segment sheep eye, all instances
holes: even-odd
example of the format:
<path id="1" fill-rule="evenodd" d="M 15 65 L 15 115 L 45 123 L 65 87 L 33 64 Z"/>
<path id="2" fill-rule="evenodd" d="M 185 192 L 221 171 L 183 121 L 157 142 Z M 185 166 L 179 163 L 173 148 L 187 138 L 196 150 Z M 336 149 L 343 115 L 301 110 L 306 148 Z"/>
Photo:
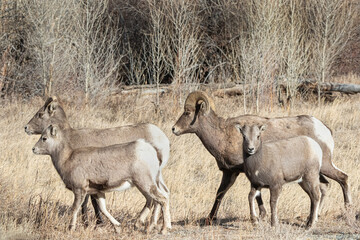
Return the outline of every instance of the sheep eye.
<path id="1" fill-rule="evenodd" d="M 187 116 L 191 115 L 190 114 L 190 112 L 185 112 L 184 114 Z"/>
<path id="2" fill-rule="evenodd" d="M 42 138 L 42 142 L 44 142 L 48 139 L 45 137 L 44 137 Z"/>
<path id="3" fill-rule="evenodd" d="M 260 139 L 260 135 L 258 135 L 257 137 L 258 141 Z"/>
<path id="4" fill-rule="evenodd" d="M 45 113 L 39 112 L 38 115 L 39 118 L 42 118 L 44 114 Z"/>

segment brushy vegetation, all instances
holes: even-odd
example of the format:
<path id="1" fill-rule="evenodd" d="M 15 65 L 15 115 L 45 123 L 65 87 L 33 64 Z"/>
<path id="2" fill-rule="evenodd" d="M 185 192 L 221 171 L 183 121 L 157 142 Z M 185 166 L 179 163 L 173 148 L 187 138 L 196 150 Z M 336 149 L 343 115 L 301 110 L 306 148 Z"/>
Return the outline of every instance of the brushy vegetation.
<path id="1" fill-rule="evenodd" d="M 73 100 L 65 102 L 64 108 L 72 125 L 77 128 L 86 127 L 102 128 L 142 122 L 150 122 L 159 126 L 167 135 L 171 142 L 171 157 L 163 172 L 165 181 L 171 191 L 171 210 L 173 229 L 169 236 L 161 236 L 153 233 L 149 235 L 133 229 L 134 222 L 145 201 L 143 197 L 136 189 L 107 194 L 108 210 L 122 223 L 122 230 L 117 234 L 107 220 L 105 226 L 96 228 L 92 207 L 90 207 L 91 224 L 87 229 L 80 223 L 73 234 L 65 230 L 70 221 L 67 212 L 73 201 L 73 194 L 65 188 L 48 156 L 34 155 L 31 150 L 39 136 L 27 136 L 23 127 L 43 103 L 42 98 L 33 98 L 29 103 L 20 100 L 1 102 L 0 133 L 0 222 L 0 238 L 7 239 L 162 239 L 172 238 L 177 239 L 313 239 L 359 238 L 360 223 L 354 216 L 360 213 L 360 179 L 359 175 L 360 161 L 359 134 L 360 100 L 358 95 L 336 99 L 334 102 L 319 106 L 312 101 L 304 102 L 298 101 L 290 110 L 277 106 L 260 108 L 260 115 L 269 117 L 310 114 L 324 121 L 333 131 L 335 142 L 334 162 L 336 166 L 348 173 L 354 207 L 350 210 L 344 210 L 342 192 L 340 186 L 332 180 L 321 216 L 316 226 L 310 232 L 304 229 L 310 203 L 308 197 L 296 183 L 285 187 L 279 201 L 278 212 L 281 228 L 275 229 L 270 227 L 269 217 L 257 227 L 252 226 L 250 222 L 247 197 L 250 187 L 249 183 L 244 175 L 239 176 L 234 186 L 225 197 L 219 211 L 220 225 L 205 227 L 200 226 L 211 209 L 221 177 L 215 161 L 195 135 L 189 134 L 178 137 L 171 133 L 171 128 L 182 111 L 183 105 L 178 99 L 183 99 L 188 93 L 184 91 L 183 96 L 172 94 L 165 94 L 160 97 L 160 108 L 156 110 L 155 105 L 151 103 L 157 97 L 143 94 L 110 98 L 96 106 L 82 105 Z M 230 98 L 214 98 L 219 116 L 230 117 L 244 114 L 242 96 Z M 269 213 L 269 191 L 263 190 L 266 209 Z M 355 83 L 360 83 L 359 78 L 350 80 Z"/>
<path id="2" fill-rule="evenodd" d="M 358 1 L 350 0 L 268 0 L 264 1 L 232 0 L 179 0 L 115 0 L 85 1 L 69 0 L 47 1 L 25 0 L 27 1 L 5 0 L 0 2 L 0 87 L 2 95 L 28 97 L 53 94 L 61 92 L 70 96 L 82 92 L 89 101 L 95 96 L 109 95 L 118 91 L 121 85 L 170 83 L 174 84 L 205 83 L 226 83 L 231 82 L 251 84 L 252 88 L 244 100 L 254 101 L 259 110 L 262 101 L 272 94 L 276 95 L 280 83 L 286 86 L 285 98 L 292 98 L 296 93 L 296 88 L 300 80 L 311 79 L 318 81 L 328 81 L 339 72 L 339 58 L 341 63 L 358 56 L 354 56 L 353 46 L 358 48 L 355 53 L 359 54 L 360 14 Z M 358 62 L 354 61 L 351 71 L 358 70 Z"/>

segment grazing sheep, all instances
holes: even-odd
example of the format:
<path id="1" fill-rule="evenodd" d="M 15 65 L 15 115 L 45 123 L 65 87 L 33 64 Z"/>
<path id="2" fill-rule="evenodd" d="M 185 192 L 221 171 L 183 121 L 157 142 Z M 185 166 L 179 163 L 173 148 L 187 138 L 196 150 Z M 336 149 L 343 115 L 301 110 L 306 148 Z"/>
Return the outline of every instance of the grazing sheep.
<path id="1" fill-rule="evenodd" d="M 251 183 L 251 189 L 248 197 L 249 201 L 251 220 L 256 224 L 257 218 L 254 205 L 254 199 L 256 194 L 263 188 L 270 188 L 271 222 L 272 226 L 278 225 L 277 210 L 277 201 L 283 185 L 290 182 L 297 182 L 309 196 L 311 200 L 311 210 L 307 226 L 309 229 L 317 220 L 321 193 L 320 190 L 319 174 L 322 161 L 322 151 L 318 143 L 312 139 L 306 136 L 300 136 L 271 142 L 263 143 L 261 135 L 265 129 L 265 125 L 259 126 L 255 125 L 251 126 L 247 125 L 243 126 L 235 125 L 243 135 L 244 172 Z"/>
<path id="2" fill-rule="evenodd" d="M 32 118 L 25 127 L 25 132 L 30 135 L 35 134 L 41 134 L 50 124 L 56 124 L 62 127 L 67 133 L 68 137 L 68 141 L 72 148 L 95 147 L 101 147 L 134 141 L 141 138 L 146 140 L 148 142 L 156 149 L 160 163 L 160 168 L 164 167 L 168 161 L 170 154 L 170 143 L 166 135 L 156 126 L 152 124 L 145 124 L 129 125 L 120 127 L 103 129 L 90 129 L 86 128 L 80 129 L 72 129 L 65 113 L 57 97 L 53 96 L 48 98 L 45 103 Z M 149 212 L 152 205 L 151 202 L 147 202 L 139 216 L 136 226 L 143 224 Z M 94 198 L 92 198 L 92 201 L 97 219 L 97 224 L 103 223 L 98 206 Z M 83 221 L 87 224 L 87 204 L 89 196 L 87 195 L 82 206 Z M 125 190 L 133 186 L 130 183 L 125 181 L 119 190 Z M 162 175 L 160 176 L 161 187 L 170 195 L 169 191 L 163 182 Z"/>
<path id="3" fill-rule="evenodd" d="M 312 116 L 306 115 L 302 115 L 293 117 L 271 118 L 261 117 L 253 115 L 245 115 L 237 117 L 225 119 L 217 115 L 215 111 L 215 106 L 212 99 L 204 92 L 200 91 L 196 91 L 189 94 L 184 105 L 184 111 L 172 129 L 173 133 L 177 136 L 188 133 L 194 133 L 198 136 L 205 147 L 215 158 L 219 168 L 223 173 L 222 180 L 217 192 L 215 201 L 207 220 L 209 224 L 215 219 L 222 199 L 226 193 L 234 183 L 239 173 L 243 172 L 243 164 L 242 137 L 239 137 L 239 133 L 234 126 L 238 124 L 242 125 L 247 124 L 254 124 L 267 125 L 267 130 L 263 135 L 263 141 L 273 141 L 302 135 L 307 136 L 315 140 L 321 147 L 323 154 L 320 179 L 322 195 L 321 204 L 325 193 L 327 182 L 323 175 L 335 180 L 341 185 L 346 206 L 351 204 L 347 174 L 336 167 L 332 162 L 334 143 L 331 130 L 319 120 Z M 260 216 L 264 216 L 266 213 L 260 194 L 256 197 L 260 210 Z"/>
<path id="4" fill-rule="evenodd" d="M 149 202 L 153 201 L 161 206 L 162 214 L 164 222 L 162 230 L 162 233 L 166 233 L 167 229 L 171 227 L 169 207 L 169 197 L 166 191 L 159 187 L 161 170 L 157 157 L 157 153 L 153 147 L 142 139 L 127 143 L 108 146 L 106 147 L 92 147 L 73 149 L 69 143 L 67 133 L 57 125 L 50 125 L 43 133 L 33 149 L 34 154 L 50 155 L 55 168 L 68 189 L 74 192 L 75 198 L 72 208 L 73 217 L 70 226 L 71 231 L 75 229 L 77 214 L 84 199 L 87 194 L 94 196 L 99 206 L 102 213 L 111 221 L 114 226 L 118 226 L 121 224 L 113 218 L 107 210 L 105 204 L 105 192 L 114 191 L 121 187 L 124 182 L 128 182 L 136 186 Z M 153 215 L 149 230 L 151 231 L 156 224 L 156 222 Z"/>

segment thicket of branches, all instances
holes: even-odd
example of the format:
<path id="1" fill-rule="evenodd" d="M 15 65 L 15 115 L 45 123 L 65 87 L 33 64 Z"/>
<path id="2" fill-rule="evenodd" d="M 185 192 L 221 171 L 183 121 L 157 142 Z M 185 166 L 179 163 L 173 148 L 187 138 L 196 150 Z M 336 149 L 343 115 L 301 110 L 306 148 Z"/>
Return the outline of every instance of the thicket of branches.
<path id="1" fill-rule="evenodd" d="M 99 1 L 83 0 L 64 0 L 48 1 L 26 0 L 1 0 L 0 13 L 0 87 L 2 96 L 25 96 L 84 93 L 90 99 L 95 96 L 110 94 L 124 84 L 153 84 L 158 85 L 164 83 L 184 86 L 195 83 L 226 83 L 231 82 L 251 84 L 250 90 L 243 99 L 257 106 L 269 96 L 279 97 L 277 87 L 280 83 L 285 87 L 285 98 L 290 99 L 294 95 L 299 80 L 311 78 L 317 81 L 325 81 L 334 75 L 333 68 L 336 60 L 347 46 L 355 41 L 359 41 L 359 5 L 357 1 L 345 0 L 166 0 L 103 0 Z"/>

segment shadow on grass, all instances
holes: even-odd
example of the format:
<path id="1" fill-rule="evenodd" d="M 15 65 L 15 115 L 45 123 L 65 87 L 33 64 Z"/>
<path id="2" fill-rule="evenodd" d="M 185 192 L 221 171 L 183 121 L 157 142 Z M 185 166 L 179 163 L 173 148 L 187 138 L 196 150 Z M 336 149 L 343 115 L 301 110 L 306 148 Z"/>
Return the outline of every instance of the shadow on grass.
<path id="1" fill-rule="evenodd" d="M 232 224 L 230 224 L 228 223 L 235 222 L 241 222 L 246 221 L 238 218 L 232 217 L 230 218 L 228 218 L 213 220 L 211 224 L 206 224 L 206 218 L 201 218 L 197 220 L 191 220 L 187 219 L 178 221 L 177 222 L 173 222 L 173 225 L 178 225 L 183 226 L 190 225 L 194 225 L 202 227 L 213 226 L 222 226 L 227 227 L 232 226 L 236 227 Z"/>

